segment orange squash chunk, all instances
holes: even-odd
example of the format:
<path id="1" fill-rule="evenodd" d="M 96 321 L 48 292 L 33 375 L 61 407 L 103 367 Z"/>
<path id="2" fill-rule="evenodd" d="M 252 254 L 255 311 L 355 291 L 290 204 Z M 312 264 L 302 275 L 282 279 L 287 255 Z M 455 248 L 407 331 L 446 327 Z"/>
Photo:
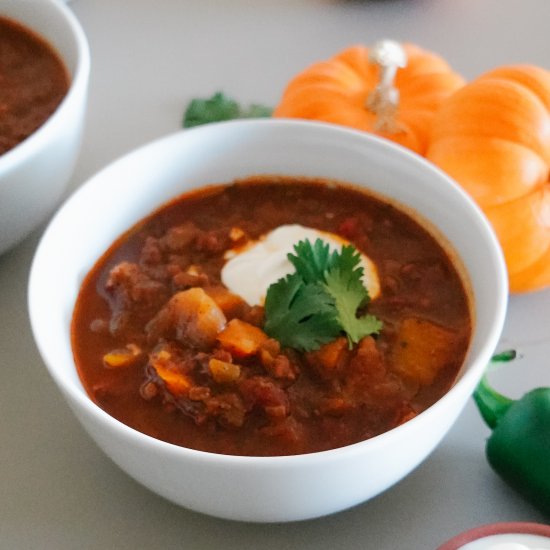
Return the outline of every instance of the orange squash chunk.
<path id="1" fill-rule="evenodd" d="M 306 354 L 307 358 L 314 364 L 320 366 L 327 371 L 331 371 L 335 370 L 347 354 L 348 346 L 347 338 L 341 337 L 333 341 L 323 345 L 319 349 Z"/>
<path id="2" fill-rule="evenodd" d="M 228 383 L 236 381 L 240 375 L 240 366 L 235 364 L 213 358 L 209 362 L 209 368 L 212 378 L 219 383 Z"/>
<path id="3" fill-rule="evenodd" d="M 267 334 L 259 328 L 246 322 L 236 319 L 232 319 L 218 335 L 217 338 L 220 343 L 222 348 L 228 351 L 233 355 L 239 357 L 245 357 L 255 355 L 263 344 L 268 338 Z"/>
<path id="4" fill-rule="evenodd" d="M 154 354 L 150 358 L 150 364 L 164 383 L 169 392 L 176 397 L 186 396 L 192 386 L 191 381 L 186 375 L 178 371 L 172 361 L 172 357 L 170 353 L 164 350 Z"/>
<path id="5" fill-rule="evenodd" d="M 454 335 L 451 331 L 429 321 L 417 318 L 407 318 L 402 322 L 398 332 L 397 344 L 393 355 L 394 369 L 402 376 L 408 379 L 417 381 L 421 385 L 431 384 L 440 370 L 451 358 L 452 351 L 450 345 L 454 339 Z"/>
<path id="6" fill-rule="evenodd" d="M 221 286 L 210 286 L 203 289 L 209 297 L 212 298 L 217 305 L 222 311 L 226 317 L 230 318 L 238 314 L 239 310 L 245 305 L 245 301 L 239 296 L 233 293 L 226 288 Z"/>
<path id="7" fill-rule="evenodd" d="M 155 369 L 160 378 L 163 380 L 169 392 L 176 396 L 183 396 L 187 394 L 191 386 L 190 380 L 184 375 L 168 368 L 163 365 L 156 365 Z"/>
<path id="8" fill-rule="evenodd" d="M 110 368 L 122 368 L 129 367 L 137 363 L 142 356 L 142 352 L 140 348 L 134 344 L 129 344 L 124 348 L 114 349 L 103 356 L 104 365 Z"/>

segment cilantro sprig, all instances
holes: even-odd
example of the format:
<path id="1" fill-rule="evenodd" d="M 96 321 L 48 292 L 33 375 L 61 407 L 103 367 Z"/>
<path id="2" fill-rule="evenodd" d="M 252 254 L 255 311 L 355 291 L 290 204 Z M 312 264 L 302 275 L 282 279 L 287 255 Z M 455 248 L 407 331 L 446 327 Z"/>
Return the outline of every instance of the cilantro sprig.
<path id="1" fill-rule="evenodd" d="M 272 110 L 271 108 L 258 104 L 252 104 L 247 107 L 242 107 L 238 102 L 221 92 L 216 92 L 212 97 L 204 99 L 198 98 L 191 100 L 185 111 L 183 119 L 183 127 L 188 128 L 209 123 L 244 118 L 261 118 L 271 116 Z"/>
<path id="2" fill-rule="evenodd" d="M 268 287 L 265 303 L 265 330 L 267 334 L 276 339 L 284 346 L 303 351 L 314 350 L 343 334 L 347 336 L 350 348 L 365 336 L 379 332 L 382 327 L 381 321 L 371 314 L 358 315 L 358 310 L 364 308 L 370 300 L 369 294 L 362 281 L 363 269 L 360 265 L 360 254 L 351 244 L 343 246 L 341 252 L 335 251 L 330 252 L 329 245 L 318 239 L 313 244 L 308 240 L 301 241 L 294 246 L 295 254 L 287 254 L 296 271 Z"/>

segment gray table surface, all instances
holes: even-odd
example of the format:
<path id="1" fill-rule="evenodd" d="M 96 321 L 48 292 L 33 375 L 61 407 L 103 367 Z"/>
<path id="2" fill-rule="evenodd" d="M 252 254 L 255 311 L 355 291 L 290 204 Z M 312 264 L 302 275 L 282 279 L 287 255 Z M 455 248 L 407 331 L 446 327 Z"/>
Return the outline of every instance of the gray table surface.
<path id="1" fill-rule="evenodd" d="M 398 485 L 372 501 L 327 518 L 283 525 L 256 525 L 218 520 L 182 509 L 145 490 L 111 463 L 80 428 L 45 370 L 34 345 L 27 316 L 26 290 L 29 268 L 42 228 L 0 259 L 0 366 L 4 381 L 0 386 L 0 549 L 146 549 L 150 548 L 229 549 L 341 549 L 431 550 L 456 533 L 486 523 L 500 521 L 548 521 L 503 484 L 485 463 L 484 446 L 488 433 L 471 401 L 441 444 L 422 465 Z M 192 98 L 223 90 L 244 102 L 276 103 L 288 78 L 312 62 L 328 56 L 353 43 L 370 43 L 385 37 L 414 42 L 440 53 L 468 79 L 504 63 L 529 62 L 550 68 L 550 0 L 538 0 L 252 0 L 74 0 L 69 4 L 83 25 L 92 49 L 92 71 L 87 126 L 81 156 L 68 192 L 75 189 L 105 164 L 139 145 L 178 129 L 185 105 Z M 536 385 L 550 385 L 550 291 L 512 297 L 500 349 L 515 347 L 522 358 L 492 375 L 496 387 L 516 397 Z"/>

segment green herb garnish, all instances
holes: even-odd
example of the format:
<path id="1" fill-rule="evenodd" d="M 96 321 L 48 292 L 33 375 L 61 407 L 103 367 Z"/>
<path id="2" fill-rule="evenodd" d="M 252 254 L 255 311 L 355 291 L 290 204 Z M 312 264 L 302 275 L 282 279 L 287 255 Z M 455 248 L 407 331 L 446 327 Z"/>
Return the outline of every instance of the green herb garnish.
<path id="1" fill-rule="evenodd" d="M 217 92 L 212 97 L 205 99 L 200 98 L 194 99 L 190 102 L 184 114 L 183 123 L 183 127 L 187 128 L 214 122 L 245 118 L 262 118 L 271 116 L 272 112 L 272 108 L 257 104 L 253 104 L 245 108 L 239 105 L 239 103 L 221 92 Z"/>
<path id="2" fill-rule="evenodd" d="M 330 252 L 328 244 L 324 243 L 320 238 L 312 245 L 309 240 L 301 241 L 294 246 L 295 254 L 289 254 L 288 258 L 297 271 L 271 285 L 268 289 L 265 302 L 265 314 L 266 320 L 264 328 L 267 334 L 276 339 L 284 346 L 304 351 L 314 350 L 343 334 L 347 336 L 350 348 L 365 336 L 379 332 L 382 326 L 381 321 L 374 316 L 366 314 L 358 317 L 358 310 L 363 308 L 369 303 L 369 294 L 362 281 L 363 269 L 360 265 L 360 255 L 352 245 L 343 246 L 341 252 Z"/>
<path id="3" fill-rule="evenodd" d="M 501 362 L 508 362 L 514 360 L 517 356 L 517 354 L 516 350 L 511 349 L 496 354 L 492 356 L 491 361 L 492 363 Z"/>

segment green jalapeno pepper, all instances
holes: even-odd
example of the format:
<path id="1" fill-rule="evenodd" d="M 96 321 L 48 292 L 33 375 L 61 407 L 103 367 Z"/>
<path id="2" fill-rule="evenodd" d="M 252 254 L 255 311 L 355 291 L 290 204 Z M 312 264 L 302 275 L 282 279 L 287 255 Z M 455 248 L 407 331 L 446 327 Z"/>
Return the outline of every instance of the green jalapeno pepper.
<path id="1" fill-rule="evenodd" d="M 537 507 L 546 515 L 550 516 L 550 388 L 538 388 L 528 392 L 520 399 L 514 400 L 504 396 L 490 387 L 485 376 L 477 388 L 473 397 L 485 422 L 493 431 L 487 441 L 486 450 L 487 459 L 496 473 L 521 495 Z M 496 361 L 506 361 L 515 357 L 515 352 L 506 352 L 492 359 Z"/>

